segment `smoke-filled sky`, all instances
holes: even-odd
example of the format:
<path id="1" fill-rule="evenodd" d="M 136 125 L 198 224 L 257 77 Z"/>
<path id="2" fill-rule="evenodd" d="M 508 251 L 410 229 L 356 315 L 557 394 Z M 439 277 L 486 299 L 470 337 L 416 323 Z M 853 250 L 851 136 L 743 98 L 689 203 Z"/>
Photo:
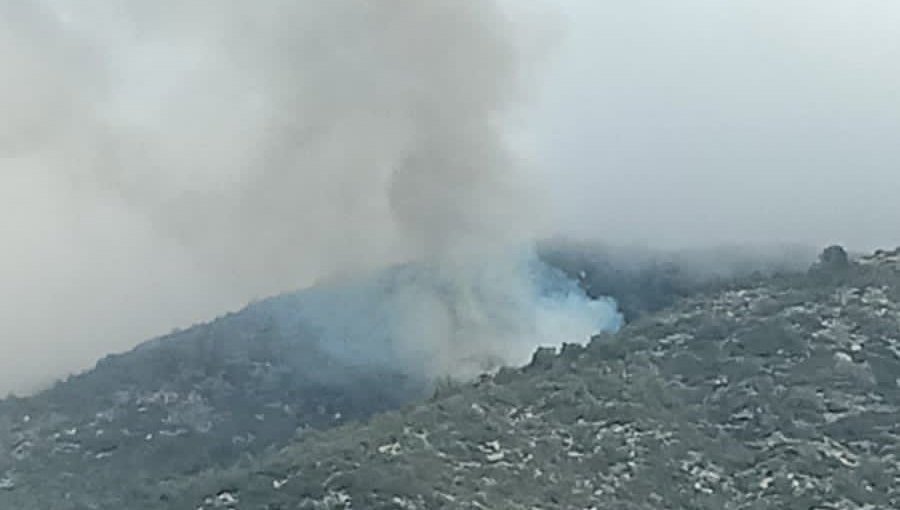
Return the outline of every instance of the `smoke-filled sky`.
<path id="1" fill-rule="evenodd" d="M 0 149 L 4 252 L 0 261 L 0 337 L 3 341 L 0 389 L 26 387 L 158 333 L 238 307 L 251 299 L 413 259 L 441 268 L 463 296 L 484 285 L 467 277 L 471 260 L 519 250 L 534 238 L 541 200 L 517 173 L 520 158 L 507 147 L 504 123 L 526 90 L 522 80 L 531 14 L 515 19 L 493 2 L 331 0 L 327 1 L 143 0 L 32 1 L 0 3 Z M 506 271 L 514 281 L 525 276 Z"/>
<path id="2" fill-rule="evenodd" d="M 622 243 L 674 246 L 731 243 L 844 243 L 860 249 L 900 244 L 895 226 L 900 222 L 900 152 L 894 140 L 900 126 L 900 6 L 894 2 L 770 1 L 750 3 L 559 0 L 554 2 L 362 1 L 83 0 L 0 1 L 0 391 L 27 389 L 153 335 L 239 307 L 250 299 L 411 258 L 479 252 L 483 245 L 557 234 Z"/>

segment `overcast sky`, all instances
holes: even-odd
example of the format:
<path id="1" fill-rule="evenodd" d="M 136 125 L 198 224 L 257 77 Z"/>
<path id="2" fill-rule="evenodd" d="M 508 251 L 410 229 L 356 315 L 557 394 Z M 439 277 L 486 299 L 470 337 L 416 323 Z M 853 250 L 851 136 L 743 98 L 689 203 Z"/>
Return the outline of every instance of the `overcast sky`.
<path id="1" fill-rule="evenodd" d="M 103 353 L 125 349 L 144 339 L 238 307 L 249 300 L 312 281 L 333 264 L 364 267 L 388 259 L 394 248 L 371 218 L 385 212 L 378 196 L 362 201 L 350 191 L 383 185 L 381 173 L 357 183 L 357 167 L 401 155 L 409 134 L 402 110 L 404 79 L 429 102 L 449 94 L 478 108 L 505 101 L 508 75 L 491 67 L 509 65 L 508 57 L 487 30 L 465 40 L 459 55 L 476 55 L 476 66 L 461 56 L 452 80 L 438 58 L 412 64 L 364 38 L 381 26 L 355 16 L 351 2 L 282 4 L 306 24 L 299 28 L 272 3 L 230 2 L 228 11 L 217 2 L 128 2 L 48 0 L 0 4 L 0 365 L 0 391 L 29 389 L 69 370 L 88 366 Z M 521 25 L 541 57 L 524 72 L 528 102 L 513 119 L 515 142 L 552 211 L 546 233 L 659 247 L 713 245 L 727 243 L 823 245 L 838 242 L 859 250 L 897 246 L 900 234 L 900 2 L 831 0 L 728 2 L 704 1 L 502 0 L 517 12 L 530 11 Z M 316 182 L 306 185 L 307 174 L 271 171 L 267 165 L 288 165 L 282 148 L 324 128 L 285 118 L 273 132 L 265 117 L 285 104 L 303 117 L 321 118 L 327 135 L 312 141 Z M 216 201 L 247 173 L 262 173 L 264 186 L 245 195 L 260 205 L 245 217 L 246 200 Z M 468 18 L 462 16 L 442 32 L 414 22 L 401 28 L 421 37 L 438 35 L 452 41 Z M 315 37 L 329 49 L 328 59 L 316 59 Z M 339 228 L 319 228 L 319 220 L 338 217 Z M 352 87 L 362 82 L 369 93 L 360 96 Z M 127 134 L 106 127 L 128 124 Z M 379 57 L 396 69 L 378 69 Z M 363 148 L 356 159 L 345 148 Z M 318 7 L 339 5 L 343 12 Z"/>
<path id="2" fill-rule="evenodd" d="M 557 225 L 578 235 L 616 241 L 674 245 L 731 242 L 794 242 L 817 245 L 838 242 L 862 249 L 900 245 L 900 29 L 900 3 L 889 1 L 756 1 L 752 2 L 563 0 L 556 3 L 566 9 L 568 32 L 548 73 L 540 109 L 533 122 L 543 171 L 551 177 L 561 216 Z"/>

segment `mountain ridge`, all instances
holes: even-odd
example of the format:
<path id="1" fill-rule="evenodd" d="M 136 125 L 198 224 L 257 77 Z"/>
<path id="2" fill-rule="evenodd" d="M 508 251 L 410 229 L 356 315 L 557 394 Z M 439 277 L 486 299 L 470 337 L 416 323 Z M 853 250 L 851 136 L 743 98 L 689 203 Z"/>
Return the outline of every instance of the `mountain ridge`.
<path id="1" fill-rule="evenodd" d="M 684 299 L 671 308 L 639 319 L 616 334 L 596 337 L 585 347 L 567 345 L 558 352 L 538 351 L 529 367 L 507 370 L 418 406 L 381 415 L 364 424 L 350 425 L 295 442 L 280 451 L 225 472 L 206 473 L 174 501 L 199 508 L 368 508 L 493 508 L 760 509 L 765 508 L 854 509 L 898 508 L 900 501 L 900 307 L 900 251 L 890 251 L 844 263 L 825 257 L 806 274 L 773 279 Z"/>
<path id="2" fill-rule="evenodd" d="M 284 508 L 301 501 L 309 508 L 348 508 L 346 498 L 364 508 L 505 508 L 516 488 L 503 481 L 503 471 L 462 480 L 461 485 L 484 478 L 493 491 L 471 500 L 446 488 L 440 490 L 457 500 L 422 500 L 408 491 L 369 501 L 359 494 L 384 492 L 414 478 L 427 486 L 430 474 L 455 471 L 413 448 L 406 457 L 409 439 L 425 444 L 422 434 L 436 426 L 435 443 L 446 431 L 440 427 L 451 423 L 485 441 L 462 440 L 455 453 L 493 469 L 506 464 L 486 457 L 509 456 L 504 442 L 463 424 L 478 418 L 497 430 L 514 430 L 513 445 L 530 432 L 546 444 L 548 458 L 584 459 L 584 453 L 558 450 L 571 434 L 542 435 L 543 414 L 520 410 L 537 397 L 559 432 L 578 425 L 578 409 L 597 415 L 597 409 L 578 400 L 589 394 L 588 402 L 598 402 L 597 391 L 623 428 L 629 416 L 666 437 L 697 436 L 687 411 L 707 413 L 685 396 L 696 390 L 693 375 L 720 365 L 743 374 L 758 370 L 771 338 L 787 352 L 804 343 L 777 321 L 735 325 L 726 312 L 752 308 L 755 320 L 784 312 L 784 301 L 833 302 L 836 291 L 852 283 L 862 289 L 888 288 L 883 298 L 891 307 L 896 301 L 897 252 L 882 252 L 835 267 L 821 262 L 805 273 L 749 274 L 727 282 L 694 282 L 675 271 L 647 272 L 632 278 L 636 299 L 632 323 L 619 335 L 597 337 L 586 347 L 568 345 L 556 353 L 540 349 L 528 367 L 503 369 L 473 385 L 441 384 L 430 400 L 417 406 L 432 390 L 408 375 L 376 370 L 361 374 L 357 367 L 343 367 L 344 386 L 326 385 L 302 374 L 328 360 L 304 348 L 304 357 L 296 358 L 296 339 L 271 328 L 264 313 L 246 314 L 290 297 L 268 299 L 213 322 L 145 343 L 130 353 L 108 357 L 92 372 L 81 374 L 34 398 L 0 401 L 0 452 L 0 502 L 20 508 Z M 721 350 L 696 350 L 684 334 L 708 338 L 739 332 L 747 337 L 749 364 L 721 356 Z M 357 471 L 344 469 L 344 482 L 297 487 L 297 471 L 323 483 L 336 472 L 300 466 L 298 458 L 317 458 L 357 458 Z M 603 276 L 615 267 L 570 261 L 560 267 L 576 276 L 588 291 L 603 289 Z M 568 507 L 564 494 L 526 494 L 533 506 Z M 630 508 L 657 508 L 634 492 L 603 503 Z M 873 374 L 892 373 L 891 357 L 880 356 L 869 362 Z M 863 328 L 878 330 L 880 317 L 868 313 L 871 303 L 862 303 Z M 398 415 L 425 420 L 417 431 L 398 421 Z M 665 496 L 685 508 L 702 508 L 696 500 Z M 515 403 L 523 422 L 509 422 L 510 402 Z M 101 394 L 100 405 L 85 405 L 86 392 Z M 653 346 L 674 350 L 656 360 Z M 91 409 L 83 422 L 73 424 L 70 418 Z M 122 364 L 112 380 L 100 376 L 118 365 Z M 618 290 L 630 291 L 621 272 Z M 122 423 L 140 425 L 125 435 Z M 216 421 L 215 435 L 208 434 L 208 422 Z M 390 428 L 392 442 L 377 434 Z M 97 466 L 114 460 L 115 471 Z M 761 289 L 754 298 L 746 298 L 748 289 Z M 595 376 L 610 388 L 598 391 Z M 679 424 L 676 431 L 660 428 L 664 424 Z M 560 363 L 574 363 L 575 369 L 562 369 Z M 573 479 L 584 479 L 571 465 Z M 397 465 L 383 463 L 387 454 Z M 853 301 L 852 293 L 837 300 Z M 668 297 L 656 293 L 670 288 Z M 616 369 L 631 375 L 617 377 Z M 609 456 L 619 451 L 609 445 Z"/>

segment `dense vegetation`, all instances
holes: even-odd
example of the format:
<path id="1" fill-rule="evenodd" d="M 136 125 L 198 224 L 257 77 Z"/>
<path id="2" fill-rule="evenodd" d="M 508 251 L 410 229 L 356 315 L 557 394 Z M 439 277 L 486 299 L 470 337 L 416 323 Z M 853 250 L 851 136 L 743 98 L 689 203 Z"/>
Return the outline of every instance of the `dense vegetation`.
<path id="1" fill-rule="evenodd" d="M 808 273 L 769 279 L 683 300 L 670 309 L 640 318 L 617 335 L 596 337 L 587 347 L 568 345 L 558 352 L 541 350 L 527 368 L 504 370 L 473 385 L 448 389 L 427 403 L 299 440 L 279 451 L 227 469 L 211 471 L 186 484 L 173 499 L 186 508 L 330 508 L 405 509 L 466 508 L 780 509 L 784 508 L 875 509 L 900 507 L 900 313 L 900 253 L 883 253 L 854 265 L 828 251 Z"/>
<path id="2" fill-rule="evenodd" d="M 666 508 L 729 508 L 790 508 L 805 501 L 834 499 L 835 509 L 897 501 L 885 481 L 898 474 L 891 442 L 899 439 L 889 423 L 897 423 L 898 309 L 900 294 L 894 254 L 886 252 L 854 264 L 830 250 L 809 272 L 731 271 L 737 278 L 698 278 L 693 267 L 674 258 L 663 264 L 629 263 L 608 254 L 557 250 L 543 255 L 580 280 L 589 292 L 614 295 L 626 305 L 632 322 L 621 334 L 595 338 L 587 348 L 568 346 L 559 353 L 539 351 L 529 368 L 504 370 L 473 385 L 442 384 L 427 403 L 385 413 L 425 399 L 436 389 L 404 374 L 337 365 L 298 331 L 283 331 L 272 320 L 272 309 L 291 305 L 291 295 L 257 303 L 236 314 L 146 343 L 129 353 L 107 357 L 97 367 L 34 397 L 0 401 L 0 505 L 18 508 L 270 508 L 346 508 L 351 500 L 356 508 L 590 508 Z M 846 491 L 854 482 L 873 488 L 861 496 Z M 803 491 L 793 487 L 802 473 Z"/>
<path id="3" fill-rule="evenodd" d="M 656 312 L 672 305 L 680 299 L 703 292 L 710 292 L 727 286 L 748 285 L 761 278 L 774 277 L 804 272 L 814 258 L 815 252 L 805 247 L 783 247 L 776 249 L 752 249 L 745 247 L 727 247 L 715 249 L 668 251 L 658 251 L 555 240 L 544 243 L 540 251 L 542 258 L 577 280 L 591 297 L 614 296 L 628 323 L 647 313 Z"/>

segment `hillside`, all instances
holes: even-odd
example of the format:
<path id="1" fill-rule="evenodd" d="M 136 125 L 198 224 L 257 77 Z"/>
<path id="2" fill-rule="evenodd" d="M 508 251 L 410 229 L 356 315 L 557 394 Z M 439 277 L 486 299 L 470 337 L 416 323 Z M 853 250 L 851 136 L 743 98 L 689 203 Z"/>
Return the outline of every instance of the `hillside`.
<path id="1" fill-rule="evenodd" d="M 378 414 L 425 400 L 435 389 L 418 374 L 386 365 L 364 366 L 340 358 L 301 325 L 283 318 L 316 301 L 314 289 L 256 302 L 240 312 L 147 342 L 128 353 L 108 356 L 92 370 L 73 377 L 34 397 L 0 400 L 0 506 L 26 509 L 149 508 L 281 508 L 293 501 L 305 501 L 309 508 L 343 508 L 348 497 L 355 508 L 503 507 L 512 493 L 543 508 L 558 507 L 587 489 L 567 487 L 565 483 L 601 483 L 584 471 L 606 466 L 604 498 L 641 508 L 636 474 L 611 461 L 624 444 L 651 441 L 632 454 L 668 451 L 711 456 L 709 439 L 746 441 L 738 451 L 756 451 L 714 407 L 745 393 L 756 399 L 781 399 L 789 385 L 783 378 L 799 360 L 846 359 L 815 330 L 815 317 L 852 313 L 843 328 L 896 328 L 896 282 L 891 253 L 865 258 L 849 268 L 765 276 L 732 269 L 740 278 L 699 279 L 684 263 L 670 257 L 636 265 L 602 251 L 568 249 L 543 256 L 581 282 L 591 295 L 611 294 L 628 302 L 632 323 L 620 335 L 595 338 L 588 347 L 567 346 L 559 356 L 541 350 L 530 367 L 505 370 L 472 386 L 441 386 L 433 399 L 400 412 Z M 845 349 L 851 359 L 878 353 L 867 362 L 883 381 L 897 367 L 883 336 L 859 350 Z M 807 345 L 784 360 L 764 346 L 772 335 L 776 354 L 780 343 Z M 527 487 L 518 487 L 509 480 L 526 470 L 541 474 Z M 670 463 L 641 474 L 649 479 L 675 475 Z M 448 496 L 440 502 L 420 500 L 434 486 Z M 810 410 L 836 422 L 834 411 Z M 752 345 L 749 354 L 737 351 L 735 345 Z M 821 388 L 842 385 L 825 378 Z M 654 440 L 653 433 L 681 439 Z M 561 492 L 557 495 L 541 492 L 550 486 Z M 833 388 L 827 398 L 844 394 Z"/>
<path id="2" fill-rule="evenodd" d="M 303 297 L 292 294 L 254 304 L 241 312 L 148 342 L 130 352 L 102 359 L 93 370 L 73 377 L 34 397 L 6 399 L 0 403 L 0 508 L 107 508 L 122 501 L 124 486 L 131 497 L 139 497 L 144 486 L 155 490 L 156 484 L 213 466 L 230 464 L 242 455 L 258 453 L 310 428 L 324 428 L 398 406 L 425 393 L 424 383 L 408 374 L 379 368 L 366 369 L 342 363 L 318 347 L 313 335 L 287 330 L 275 315 L 279 308 Z"/>
<path id="3" fill-rule="evenodd" d="M 134 500 L 152 500 L 185 477 L 213 467 L 224 468 L 245 457 L 262 455 L 267 449 L 280 447 L 296 436 L 358 420 L 426 398 L 433 391 L 432 382 L 411 368 L 397 364 L 387 343 L 372 342 L 348 355 L 340 346 L 326 345 L 305 320 L 302 313 L 334 306 L 335 288 L 323 286 L 259 301 L 238 312 L 143 343 L 130 352 L 104 357 L 93 369 L 71 377 L 32 397 L 0 399 L 0 507 L 45 509 L 118 508 Z M 366 293 L 356 297 L 351 288 L 336 296 L 366 299 Z M 585 275 L 593 275 L 592 267 L 569 265 Z M 397 268 L 382 275 L 389 281 L 403 272 Z M 335 311 L 349 317 L 354 308 Z"/>
<path id="4" fill-rule="evenodd" d="M 301 439 L 284 448 L 225 470 L 208 471 L 177 493 L 164 495 L 174 508 L 309 509 L 557 508 L 678 509 L 885 509 L 900 506 L 900 252 L 880 252 L 850 264 L 826 250 L 822 262 L 802 276 L 773 278 L 686 299 L 666 310 L 639 319 L 618 334 L 596 337 L 586 347 L 566 346 L 560 352 L 538 351 L 529 367 L 504 370 L 473 385 L 449 389 L 427 403 Z"/>

